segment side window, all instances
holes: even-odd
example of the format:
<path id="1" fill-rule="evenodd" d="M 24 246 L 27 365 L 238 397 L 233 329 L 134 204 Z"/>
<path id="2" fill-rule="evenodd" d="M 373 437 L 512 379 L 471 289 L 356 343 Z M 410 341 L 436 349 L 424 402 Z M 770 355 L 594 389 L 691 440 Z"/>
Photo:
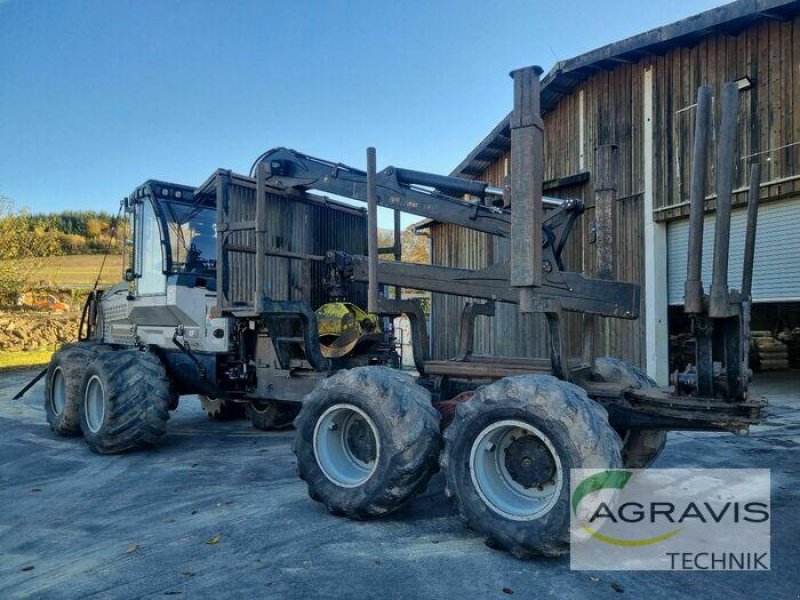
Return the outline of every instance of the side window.
<path id="1" fill-rule="evenodd" d="M 151 201 L 146 199 L 142 205 L 136 242 L 137 273 L 139 277 L 137 281 L 137 295 L 143 295 L 164 294 L 166 286 L 166 277 L 163 272 L 163 251 L 161 243 L 159 225 Z"/>

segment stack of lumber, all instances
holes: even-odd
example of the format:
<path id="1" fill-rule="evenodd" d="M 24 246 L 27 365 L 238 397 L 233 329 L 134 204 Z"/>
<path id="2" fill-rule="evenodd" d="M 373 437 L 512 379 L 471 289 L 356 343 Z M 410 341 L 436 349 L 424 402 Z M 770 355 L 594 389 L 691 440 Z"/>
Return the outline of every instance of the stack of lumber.
<path id="1" fill-rule="evenodd" d="M 683 334 L 671 335 L 669 339 L 670 372 L 678 371 L 683 372 L 688 365 L 695 363 L 695 352 L 696 344 L 695 339 L 690 333 L 681 333 Z"/>
<path id="2" fill-rule="evenodd" d="M 751 334 L 751 361 L 758 365 L 760 371 L 777 370 L 789 369 L 789 354 L 787 345 L 773 336 L 770 331 L 753 331 Z"/>
<path id="3" fill-rule="evenodd" d="M 791 330 L 788 329 L 782 332 L 777 336 L 778 340 L 786 344 L 788 351 L 788 358 L 790 367 L 795 368 L 800 368 L 800 326 Z"/>

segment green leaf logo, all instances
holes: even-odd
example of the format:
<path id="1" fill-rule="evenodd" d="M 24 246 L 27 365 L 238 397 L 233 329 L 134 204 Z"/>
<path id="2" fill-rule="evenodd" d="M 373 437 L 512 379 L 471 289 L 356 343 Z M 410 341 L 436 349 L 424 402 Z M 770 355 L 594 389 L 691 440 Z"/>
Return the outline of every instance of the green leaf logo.
<path id="1" fill-rule="evenodd" d="M 582 499 L 594 492 L 604 489 L 623 489 L 631 478 L 634 473 L 624 470 L 607 470 L 589 476 L 578 485 L 572 495 L 571 504 L 573 513 L 577 519 L 577 509 Z M 587 525 L 581 525 L 581 528 L 597 540 L 610 545 L 628 547 L 650 545 L 660 542 L 672 537 L 681 531 L 680 527 L 658 536 L 639 539 L 624 539 L 601 534 Z"/>

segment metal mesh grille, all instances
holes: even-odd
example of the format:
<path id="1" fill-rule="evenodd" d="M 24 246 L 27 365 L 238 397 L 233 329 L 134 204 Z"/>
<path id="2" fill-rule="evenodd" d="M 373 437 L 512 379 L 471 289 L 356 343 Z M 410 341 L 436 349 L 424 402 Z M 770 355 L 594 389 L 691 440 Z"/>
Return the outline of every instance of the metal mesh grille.
<path id="1" fill-rule="evenodd" d="M 366 218 L 363 212 L 309 196 L 298 196 L 267 192 L 267 247 L 278 251 L 322 257 L 327 250 L 340 250 L 353 254 L 366 254 Z M 218 272 L 220 289 L 219 305 L 223 310 L 252 307 L 255 298 L 256 244 L 255 224 L 256 194 L 255 180 L 238 176 L 226 178 L 218 189 L 223 198 L 217 198 L 219 230 L 225 231 L 221 236 Z M 266 256 L 266 277 L 264 294 L 275 301 L 306 300 L 314 310 L 327 300 L 322 284 L 325 268 L 319 260 Z M 366 300 L 366 285 L 353 283 L 350 300 L 362 305 Z"/>

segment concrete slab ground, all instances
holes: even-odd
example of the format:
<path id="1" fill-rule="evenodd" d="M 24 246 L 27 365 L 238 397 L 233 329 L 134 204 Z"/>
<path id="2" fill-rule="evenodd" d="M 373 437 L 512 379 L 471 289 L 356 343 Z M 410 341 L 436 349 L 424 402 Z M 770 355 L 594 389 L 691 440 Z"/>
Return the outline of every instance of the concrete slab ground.
<path id="1" fill-rule="evenodd" d="M 800 587 L 800 373 L 759 377 L 755 387 L 771 401 L 771 421 L 743 439 L 729 434 L 673 434 L 658 467 L 747 467 L 772 469 L 772 570 L 768 572 L 572 572 L 567 558 L 522 562 L 484 546 L 482 539 L 466 530 L 444 495 L 441 474 L 434 479 L 426 492 L 402 511 L 378 522 L 357 522 L 334 517 L 307 498 L 305 486 L 295 475 L 290 432 L 264 433 L 252 429 L 247 421 L 209 422 L 196 401 L 184 402 L 172 417 L 168 436 L 152 451 L 109 457 L 93 455 L 79 438 L 56 438 L 44 421 L 42 384 L 37 385 L 22 402 L 9 400 L 33 372 L 0 374 L 0 598 L 204 598 L 321 597 L 452 598 L 621 598 L 798 598 Z"/>

